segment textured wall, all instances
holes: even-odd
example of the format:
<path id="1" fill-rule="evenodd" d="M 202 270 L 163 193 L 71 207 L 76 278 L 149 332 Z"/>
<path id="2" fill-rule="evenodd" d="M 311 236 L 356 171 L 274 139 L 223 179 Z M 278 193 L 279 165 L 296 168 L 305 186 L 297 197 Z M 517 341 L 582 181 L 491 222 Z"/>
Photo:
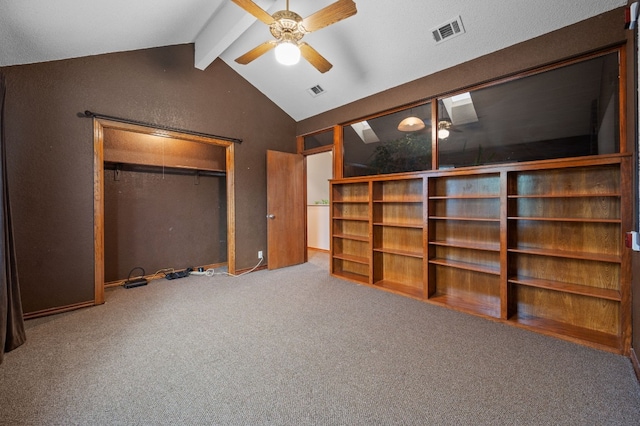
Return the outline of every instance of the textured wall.
<path id="1" fill-rule="evenodd" d="M 12 199 L 18 262 L 24 310 L 28 313 L 93 300 L 94 275 L 93 230 L 93 132 L 91 120 L 76 115 L 85 110 L 171 127 L 244 139 L 236 150 L 236 267 L 240 269 L 254 266 L 257 250 L 266 250 L 266 195 L 265 150 L 295 151 L 295 123 L 291 118 L 221 61 L 215 61 L 205 72 L 193 68 L 193 45 L 179 45 L 168 47 L 28 65 L 0 68 L 7 78 L 6 119 L 6 135 L 10 192 Z"/>
<path id="2" fill-rule="evenodd" d="M 117 181 L 113 177 L 113 171 L 106 171 L 105 176 L 104 193 L 105 219 L 104 260 L 105 282 L 115 281 L 127 278 L 132 268 L 141 266 L 149 276 L 162 269 L 168 268 L 181 269 L 227 262 L 227 224 L 226 181 L 225 177 L 201 176 L 196 181 L 194 176 L 158 171 L 153 172 L 121 171 Z M 142 271 L 136 271 L 132 276 L 139 276 Z"/>

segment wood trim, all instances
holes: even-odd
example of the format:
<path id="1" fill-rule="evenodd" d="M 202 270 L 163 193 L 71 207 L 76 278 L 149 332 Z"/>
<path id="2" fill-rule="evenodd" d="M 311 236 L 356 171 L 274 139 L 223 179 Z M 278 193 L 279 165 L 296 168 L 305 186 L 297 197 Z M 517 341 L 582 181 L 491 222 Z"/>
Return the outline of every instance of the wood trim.
<path id="1" fill-rule="evenodd" d="M 93 305 L 104 303 L 104 290 L 105 286 L 104 277 L 104 129 L 107 128 L 135 133 L 158 136 L 164 136 L 187 141 L 210 144 L 225 147 L 226 151 L 227 212 L 227 266 L 230 274 L 235 274 L 235 259 L 236 255 L 235 232 L 235 159 L 234 154 L 236 146 L 233 142 L 169 130 L 99 118 L 93 118 L 94 132 L 94 300 Z"/>
<path id="2" fill-rule="evenodd" d="M 620 163 L 622 159 L 631 157 L 630 153 L 614 154 L 542 160 L 518 163 L 504 163 L 493 165 L 463 167 L 452 169 L 446 169 L 430 170 L 402 173 L 369 176 L 363 176 L 344 178 L 335 178 L 331 181 L 348 182 L 356 182 L 361 181 L 366 182 L 374 178 L 378 181 L 417 177 L 425 175 L 430 177 L 451 176 L 474 175 L 482 173 L 499 173 L 503 171 L 543 170 L 550 169 L 588 166 Z"/>
<path id="3" fill-rule="evenodd" d="M 621 330 L 620 349 L 623 354 L 628 356 L 630 353 L 632 337 L 632 295 L 631 280 L 632 276 L 631 267 L 631 249 L 625 247 L 624 238 L 625 233 L 633 229 L 633 220 L 632 215 L 633 209 L 631 204 L 633 180 L 631 158 L 627 157 L 622 159 L 620 166 L 620 188 L 622 205 L 620 209 L 621 213 L 621 231 L 623 235 L 620 237 L 621 243 L 621 258 L 620 283 L 620 293 L 622 297 L 620 306 L 621 324 Z"/>
<path id="4" fill-rule="evenodd" d="M 627 57 L 625 49 L 619 48 L 619 79 L 618 83 L 619 99 L 618 105 L 619 107 L 619 118 L 618 122 L 619 128 L 619 153 L 625 153 L 628 151 L 627 146 L 627 101 L 628 101 L 627 94 Z"/>
<path id="5" fill-rule="evenodd" d="M 327 249 L 323 249 L 312 247 L 307 247 L 308 252 L 309 251 L 312 251 L 320 253 L 324 253 L 329 254 L 330 252 L 331 251 Z"/>
<path id="6" fill-rule="evenodd" d="M 308 218 L 307 199 L 308 195 L 307 190 L 308 185 L 307 164 L 307 155 L 301 154 L 303 155 L 302 164 L 302 200 L 300 200 L 303 204 L 302 208 L 303 214 L 303 232 L 304 236 L 303 241 L 303 247 L 308 248 Z M 308 250 L 304 250 L 303 259 L 303 263 L 308 262 Z"/>
<path id="7" fill-rule="evenodd" d="M 235 275 L 234 273 L 233 275 L 239 276 L 239 275 L 250 272 L 256 272 L 262 270 L 267 270 L 268 268 L 268 264 L 263 264 L 265 265 L 260 265 L 259 267 L 255 267 L 245 268 L 238 270 Z"/>
<path id="8" fill-rule="evenodd" d="M 423 176 L 422 181 L 422 257 L 423 271 L 422 269 L 423 279 L 423 300 L 427 300 L 432 293 L 429 284 L 429 269 L 430 249 L 429 238 L 430 238 L 429 215 L 429 203 L 428 199 L 429 191 L 429 179 Z"/>
<path id="9" fill-rule="evenodd" d="M 343 127 L 337 124 L 334 128 L 334 151 L 333 160 L 334 168 L 333 173 L 334 179 L 340 179 L 344 177 L 343 170 L 344 163 L 343 148 Z"/>
<path id="10" fill-rule="evenodd" d="M 330 126 L 323 128 L 305 133 L 299 134 L 298 137 L 300 137 L 304 138 L 304 137 L 313 135 L 321 133 L 330 131 L 330 130 L 334 129 L 335 126 Z"/>
<path id="11" fill-rule="evenodd" d="M 39 311 L 32 312 L 24 314 L 23 319 L 27 320 L 58 314 L 75 310 L 83 308 L 95 306 L 94 301 L 88 301 L 70 305 L 64 306 L 47 309 Z"/>
<path id="12" fill-rule="evenodd" d="M 506 321 L 509 317 L 508 288 L 508 249 L 508 173 L 504 171 L 500 173 L 500 318 Z"/>
<path id="13" fill-rule="evenodd" d="M 226 169 L 227 175 L 226 179 L 227 185 L 227 261 L 229 273 L 234 274 L 236 273 L 236 229 L 235 212 L 236 208 L 235 203 L 235 144 L 229 144 L 226 149 Z"/>
<path id="14" fill-rule="evenodd" d="M 374 285 L 375 283 L 376 271 L 374 267 L 374 250 L 373 252 L 374 244 L 374 212 L 373 193 L 374 187 L 373 180 L 368 180 L 368 219 L 368 251 L 367 256 L 369 268 L 369 274 L 368 285 Z M 333 206 L 331 208 L 333 211 Z"/>
<path id="15" fill-rule="evenodd" d="M 93 122 L 94 134 L 94 305 L 104 304 L 104 148 L 104 134 L 102 124 L 94 118 Z"/>
<path id="16" fill-rule="evenodd" d="M 177 131 L 170 130 L 166 130 L 159 128 L 147 127 L 140 125 L 120 122 L 106 119 L 96 118 L 94 120 L 101 124 L 102 127 L 111 129 L 156 136 L 163 136 L 187 141 L 204 143 L 227 147 L 234 144 L 232 142 L 210 138 L 198 135 L 194 135 L 187 133 L 181 133 Z"/>
<path id="17" fill-rule="evenodd" d="M 328 145 L 316 147 L 315 148 L 305 149 L 305 137 L 314 135 L 330 131 L 334 131 L 334 142 L 335 140 L 335 134 L 336 128 L 341 126 L 331 126 L 331 127 L 308 133 L 296 136 L 296 141 L 297 153 L 304 155 L 310 155 L 330 151 L 333 149 L 333 145 Z"/>
<path id="18" fill-rule="evenodd" d="M 431 161 L 432 161 L 431 169 L 436 171 L 439 167 L 439 143 L 437 135 L 438 129 L 438 115 L 439 103 L 437 99 L 433 101 L 431 109 L 431 120 L 432 124 L 431 129 L 432 157 Z"/>
<path id="19" fill-rule="evenodd" d="M 307 199 L 307 188 L 308 184 L 307 169 L 307 156 L 317 154 L 328 152 L 332 152 L 332 167 L 335 169 L 335 147 L 334 149 L 335 141 L 335 132 L 339 126 L 334 126 L 334 127 L 318 132 L 310 133 L 315 134 L 331 130 L 334 131 L 334 144 L 330 145 L 322 146 L 306 150 L 304 148 L 304 140 L 306 135 L 301 135 L 296 138 L 297 144 L 297 153 L 302 155 L 304 157 L 303 170 L 303 181 L 304 185 L 303 189 L 304 215 L 304 247 L 308 247 L 308 215 L 306 203 Z M 308 253 L 305 249 L 304 256 L 304 263 L 308 262 Z M 335 171 L 336 170 L 332 170 L 332 176 L 335 176 Z"/>
<path id="20" fill-rule="evenodd" d="M 327 146 L 323 146 L 314 148 L 308 150 L 304 150 L 300 152 L 299 153 L 305 156 L 332 151 L 333 149 L 333 145 L 325 145 Z"/>
<path id="21" fill-rule="evenodd" d="M 304 153 L 304 136 L 298 136 L 297 135 L 296 140 L 297 153 L 302 154 Z"/>

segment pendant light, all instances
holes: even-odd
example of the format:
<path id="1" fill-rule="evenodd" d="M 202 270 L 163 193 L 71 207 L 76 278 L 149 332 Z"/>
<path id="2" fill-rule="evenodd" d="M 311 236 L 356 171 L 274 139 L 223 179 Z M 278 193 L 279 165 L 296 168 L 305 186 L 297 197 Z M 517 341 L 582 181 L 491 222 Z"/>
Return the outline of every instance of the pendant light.
<path id="1" fill-rule="evenodd" d="M 399 124 L 397 128 L 399 131 L 406 132 L 413 132 L 421 130 L 425 128 L 425 123 L 418 117 L 412 115 L 402 120 Z"/>

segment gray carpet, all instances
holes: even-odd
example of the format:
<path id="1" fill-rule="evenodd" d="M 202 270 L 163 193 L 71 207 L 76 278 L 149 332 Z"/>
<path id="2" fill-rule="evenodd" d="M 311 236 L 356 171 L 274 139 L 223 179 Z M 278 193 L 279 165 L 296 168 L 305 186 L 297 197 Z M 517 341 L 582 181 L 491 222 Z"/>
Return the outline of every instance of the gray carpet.
<path id="1" fill-rule="evenodd" d="M 320 263 L 309 263 L 276 271 L 260 271 L 241 277 L 191 277 L 172 281 L 158 280 L 143 288 L 107 290 L 105 305 L 27 322 L 28 343 L 7 355 L 0 369 L 0 424 L 23 425 L 205 424 L 244 425 L 283 424 L 360 425 L 479 424 L 504 425 L 583 425 L 640 424 L 640 389 L 629 359 L 333 278 Z"/>

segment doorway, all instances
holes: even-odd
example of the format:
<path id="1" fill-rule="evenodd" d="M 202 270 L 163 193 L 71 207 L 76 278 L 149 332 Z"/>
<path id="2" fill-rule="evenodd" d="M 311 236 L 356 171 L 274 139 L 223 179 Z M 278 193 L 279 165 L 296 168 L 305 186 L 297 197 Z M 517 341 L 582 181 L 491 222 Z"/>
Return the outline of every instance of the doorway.
<path id="1" fill-rule="evenodd" d="M 227 141 L 204 136 L 190 134 L 172 130 L 158 129 L 137 124 L 124 123 L 106 119 L 94 118 L 94 262 L 94 304 L 104 304 L 105 264 L 104 232 L 105 226 L 105 206 L 104 147 L 105 131 L 112 130 L 140 135 L 171 138 L 186 142 L 214 145 L 224 148 L 224 164 L 226 179 L 226 214 L 227 222 L 226 231 L 228 272 L 235 274 L 235 212 L 234 179 L 234 142 Z"/>
<path id="2" fill-rule="evenodd" d="M 333 178 L 333 151 L 327 151 L 306 156 L 306 172 L 307 198 L 306 203 L 307 225 L 307 249 L 311 251 L 316 251 L 328 253 L 330 249 L 330 230 L 329 224 L 330 210 L 329 201 L 330 197 L 329 192 L 329 180 Z"/>

